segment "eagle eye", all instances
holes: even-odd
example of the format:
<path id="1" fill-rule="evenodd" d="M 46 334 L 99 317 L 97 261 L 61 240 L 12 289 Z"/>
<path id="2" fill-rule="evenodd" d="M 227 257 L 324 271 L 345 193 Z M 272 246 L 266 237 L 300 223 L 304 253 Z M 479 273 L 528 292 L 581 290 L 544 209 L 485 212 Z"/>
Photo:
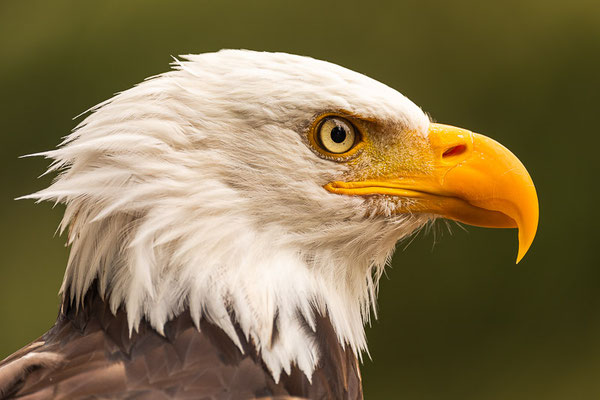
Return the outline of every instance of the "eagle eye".
<path id="1" fill-rule="evenodd" d="M 325 118 L 318 128 L 317 136 L 319 144 L 328 152 L 335 154 L 340 154 L 345 153 L 354 147 L 357 137 L 355 129 L 350 122 L 342 118 L 336 117 Z"/>

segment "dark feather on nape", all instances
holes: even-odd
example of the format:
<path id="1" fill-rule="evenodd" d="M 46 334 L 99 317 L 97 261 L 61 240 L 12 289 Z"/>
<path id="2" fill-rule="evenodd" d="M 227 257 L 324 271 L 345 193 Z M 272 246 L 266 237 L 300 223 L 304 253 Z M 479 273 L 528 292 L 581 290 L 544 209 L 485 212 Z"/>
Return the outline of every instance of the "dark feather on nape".
<path id="1" fill-rule="evenodd" d="M 279 310 L 276 310 L 274 319 L 273 320 L 271 336 L 269 344 L 270 349 L 271 348 L 275 345 L 279 338 Z"/>

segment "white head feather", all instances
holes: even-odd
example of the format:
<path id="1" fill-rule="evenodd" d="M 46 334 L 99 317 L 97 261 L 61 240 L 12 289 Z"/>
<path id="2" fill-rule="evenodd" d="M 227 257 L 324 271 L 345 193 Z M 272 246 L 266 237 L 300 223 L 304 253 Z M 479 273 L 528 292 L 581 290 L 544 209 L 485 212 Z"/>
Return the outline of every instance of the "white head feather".
<path id="1" fill-rule="evenodd" d="M 222 328 L 240 346 L 232 321 L 236 320 L 246 337 L 252 339 L 276 380 L 295 363 L 310 378 L 319 358 L 319 351 L 302 326 L 302 318 L 314 326 L 314 310 L 329 317 L 341 343 L 359 354 L 367 349 L 363 327 L 374 304 L 376 283 L 397 242 L 428 221 L 428 216 L 372 214 L 372 200 L 331 194 L 322 187 L 345 173 L 347 165 L 319 157 L 306 142 L 306 129 L 319 113 L 339 110 L 388 121 L 425 134 L 430 121 L 420 109 L 395 90 L 362 75 L 330 63 L 290 54 L 227 50 L 216 53 L 187 56 L 174 63 L 174 70 L 145 81 L 101 104 L 68 136 L 57 150 L 41 153 L 54 160 L 49 170 L 62 172 L 50 187 L 28 197 L 67 204 L 60 232 L 70 225 L 70 256 L 61 291 L 66 300 L 79 303 L 94 279 L 114 312 L 123 305 L 128 313 L 130 329 L 136 329 L 144 317 L 160 333 L 168 320 L 188 307 L 197 325 L 202 317 Z M 269 346 L 274 322 L 280 332 L 278 342 Z"/>

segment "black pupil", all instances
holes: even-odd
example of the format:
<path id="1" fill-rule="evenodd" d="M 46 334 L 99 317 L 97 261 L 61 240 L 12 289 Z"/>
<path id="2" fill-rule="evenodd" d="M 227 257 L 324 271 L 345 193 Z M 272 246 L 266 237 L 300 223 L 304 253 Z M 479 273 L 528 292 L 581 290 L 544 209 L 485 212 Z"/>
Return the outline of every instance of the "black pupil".
<path id="1" fill-rule="evenodd" d="M 331 131 L 330 135 L 333 142 L 337 143 L 341 143 L 346 139 L 347 133 L 346 135 L 346 131 L 343 127 L 337 126 L 335 126 Z"/>

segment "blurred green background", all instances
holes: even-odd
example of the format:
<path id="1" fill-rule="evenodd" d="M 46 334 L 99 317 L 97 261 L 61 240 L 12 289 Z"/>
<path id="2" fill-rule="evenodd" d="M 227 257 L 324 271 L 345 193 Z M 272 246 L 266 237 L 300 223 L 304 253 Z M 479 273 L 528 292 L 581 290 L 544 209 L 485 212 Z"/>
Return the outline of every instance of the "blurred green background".
<path id="1" fill-rule="evenodd" d="M 380 290 L 380 317 L 368 330 L 372 361 L 367 358 L 362 369 L 367 399 L 600 399 L 600 264 L 598 260 L 598 205 L 600 81 L 600 1 L 511 0 L 501 1 L 389 1 L 385 2 L 325 1 L 31 1 L 1 0 L 0 5 L 0 172 L 1 176 L 0 217 L 0 359 L 35 338 L 52 325 L 57 313 L 58 291 L 68 253 L 63 238 L 53 237 L 63 208 L 12 200 L 48 185 L 50 177 L 37 178 L 48 164 L 40 158 L 18 159 L 22 155 L 53 148 L 76 123 L 71 117 L 147 77 L 167 70 L 171 55 L 212 51 L 227 47 L 291 52 L 323 59 L 357 70 L 400 90 L 440 122 L 457 125 L 492 136 L 512 150 L 527 166 L 539 191 L 541 218 L 536 242 L 520 265 L 514 265 L 517 247 L 515 231 L 452 227 L 451 235 L 442 223 L 433 233 L 421 234 L 409 247 L 401 243 Z"/>

